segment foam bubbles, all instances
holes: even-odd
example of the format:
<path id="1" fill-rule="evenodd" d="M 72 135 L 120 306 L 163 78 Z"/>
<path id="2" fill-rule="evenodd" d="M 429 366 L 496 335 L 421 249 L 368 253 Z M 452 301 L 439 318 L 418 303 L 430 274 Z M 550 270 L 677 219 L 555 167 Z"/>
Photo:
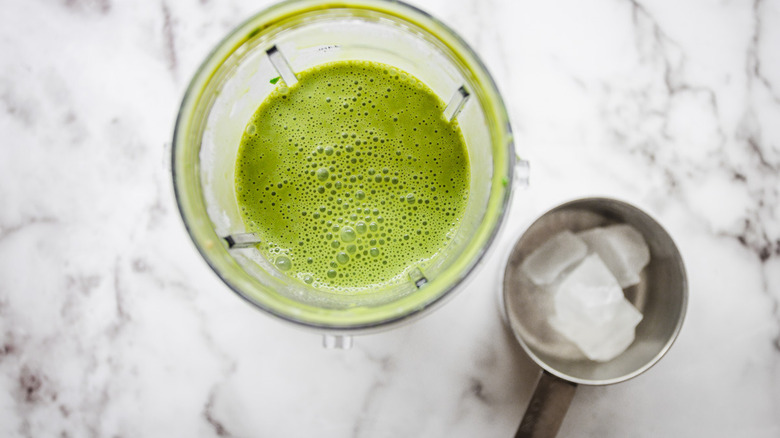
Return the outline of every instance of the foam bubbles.
<path id="1" fill-rule="evenodd" d="M 348 263 L 350 259 L 349 255 L 344 252 L 339 252 L 336 256 L 336 258 L 337 262 L 343 265 L 344 264 Z"/>
<path id="2" fill-rule="evenodd" d="M 329 174 L 328 169 L 324 168 L 319 168 L 316 172 L 317 179 L 320 181 L 326 181 L 328 178 Z"/>
<path id="3" fill-rule="evenodd" d="M 341 234 L 340 232 L 341 240 L 344 242 L 350 242 L 354 241 L 357 237 L 356 231 L 352 228 L 348 226 L 345 226 L 345 227 L 341 229 Z"/>
<path id="4" fill-rule="evenodd" d="M 284 256 L 279 256 L 275 259 L 274 263 L 277 268 L 283 271 L 287 271 L 291 269 L 292 267 L 292 263 L 290 259 L 288 257 Z"/>
<path id="5" fill-rule="evenodd" d="M 368 228 L 364 221 L 358 221 L 356 224 L 355 229 L 358 233 L 363 234 L 367 232 Z"/>
<path id="6" fill-rule="evenodd" d="M 261 249 L 279 270 L 303 283 L 331 291 L 359 291 L 363 285 L 408 282 L 405 270 L 411 266 L 421 266 L 448 243 L 448 237 L 457 228 L 468 194 L 469 171 L 465 148 L 457 123 L 450 124 L 441 117 L 444 105 L 425 85 L 399 71 L 380 64 L 358 61 L 344 61 L 320 66 L 298 73 L 299 82 L 291 88 L 277 91 L 261 105 L 248 124 L 239 151 L 236 169 L 237 198 L 248 231 L 257 232 L 269 245 Z"/>

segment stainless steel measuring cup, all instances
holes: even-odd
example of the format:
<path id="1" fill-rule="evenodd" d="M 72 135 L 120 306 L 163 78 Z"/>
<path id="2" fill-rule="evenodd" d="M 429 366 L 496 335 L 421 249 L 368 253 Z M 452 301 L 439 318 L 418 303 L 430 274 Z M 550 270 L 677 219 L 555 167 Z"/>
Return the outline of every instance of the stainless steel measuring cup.
<path id="1" fill-rule="evenodd" d="M 526 352 L 543 370 L 542 374 L 515 437 L 555 437 L 578 385 L 603 385 L 621 382 L 639 375 L 651 367 L 668 351 L 681 329 L 687 305 L 687 280 L 682 258 L 670 235 L 651 217 L 639 209 L 622 201 L 604 198 L 588 198 L 568 202 L 545 213 L 530 226 L 514 246 L 506 265 L 503 283 L 503 304 L 506 318 L 516 338 Z M 640 283 L 625 290 L 626 297 L 644 316 L 637 328 L 635 340 L 625 352 L 609 362 L 596 362 L 587 359 L 579 349 L 550 326 L 546 316 L 553 312 L 551 294 L 538 288 L 528 279 L 520 268 L 521 263 L 531 252 L 556 233 L 567 229 L 573 232 L 617 223 L 630 224 L 642 234 L 649 247 L 651 259 L 642 272 Z"/>

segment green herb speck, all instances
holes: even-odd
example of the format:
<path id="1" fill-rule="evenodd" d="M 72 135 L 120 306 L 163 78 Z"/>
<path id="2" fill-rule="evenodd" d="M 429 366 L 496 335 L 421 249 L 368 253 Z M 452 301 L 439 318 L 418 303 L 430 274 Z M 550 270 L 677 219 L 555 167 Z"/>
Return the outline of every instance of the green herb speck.
<path id="1" fill-rule="evenodd" d="M 278 76 L 277 77 L 270 79 L 270 83 L 272 84 L 276 84 L 281 78 L 282 77 Z"/>

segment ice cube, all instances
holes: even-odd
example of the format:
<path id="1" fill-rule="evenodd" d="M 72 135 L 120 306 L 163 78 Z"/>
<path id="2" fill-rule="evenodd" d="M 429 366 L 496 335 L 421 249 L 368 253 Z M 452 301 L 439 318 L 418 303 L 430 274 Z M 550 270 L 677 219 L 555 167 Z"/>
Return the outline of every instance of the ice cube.
<path id="1" fill-rule="evenodd" d="M 597 254 L 590 254 L 578 266 L 562 279 L 555 292 L 555 305 L 558 313 L 564 313 L 582 317 L 595 324 L 603 323 L 612 320 L 617 303 L 624 299 L 623 291 L 613 275 Z"/>
<path id="2" fill-rule="evenodd" d="M 597 324 L 556 314 L 549 320 L 552 326 L 576 345 L 591 360 L 605 362 L 613 359 L 625 351 L 634 342 L 636 325 L 641 321 L 642 316 L 631 303 L 624 299 L 616 307 L 613 320 L 602 324 Z"/>
<path id="3" fill-rule="evenodd" d="M 621 287 L 625 288 L 639 283 L 641 270 L 649 263 L 650 257 L 649 249 L 641 234 L 635 228 L 625 224 L 619 224 L 600 228 L 594 228 L 577 234 L 587 245 L 590 251 L 597 253 L 616 278 Z"/>
<path id="4" fill-rule="evenodd" d="M 587 254 L 587 247 L 584 242 L 570 231 L 566 230 L 553 236 L 530 254 L 522 263 L 522 269 L 533 282 L 538 285 L 546 285 L 555 281 L 559 274 L 579 261 Z"/>
<path id="5" fill-rule="evenodd" d="M 574 343 L 590 359 L 596 361 L 608 361 L 619 355 L 633 342 L 635 335 L 635 328 L 643 317 L 624 296 L 621 288 L 603 261 L 595 253 L 587 257 L 565 277 L 555 291 L 554 305 L 555 311 L 549 321 L 552 327 Z"/>

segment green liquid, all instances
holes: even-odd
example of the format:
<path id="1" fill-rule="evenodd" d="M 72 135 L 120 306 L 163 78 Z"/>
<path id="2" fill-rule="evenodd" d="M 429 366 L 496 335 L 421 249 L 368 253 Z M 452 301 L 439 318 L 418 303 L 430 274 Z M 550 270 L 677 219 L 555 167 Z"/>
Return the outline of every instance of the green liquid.
<path id="1" fill-rule="evenodd" d="M 446 246 L 460 222 L 468 199 L 469 164 L 465 143 L 457 123 L 447 121 L 443 116 L 444 104 L 431 90 L 411 75 L 383 64 L 361 61 L 342 61 L 322 65 L 298 73 L 298 83 L 288 89 L 282 82 L 260 106 L 249 122 L 241 141 L 236 164 L 236 188 L 239 206 L 248 231 L 258 233 L 262 240 L 259 250 L 287 275 L 324 290 L 352 293 L 409 281 L 408 270 L 414 267 L 424 268 Z"/>

